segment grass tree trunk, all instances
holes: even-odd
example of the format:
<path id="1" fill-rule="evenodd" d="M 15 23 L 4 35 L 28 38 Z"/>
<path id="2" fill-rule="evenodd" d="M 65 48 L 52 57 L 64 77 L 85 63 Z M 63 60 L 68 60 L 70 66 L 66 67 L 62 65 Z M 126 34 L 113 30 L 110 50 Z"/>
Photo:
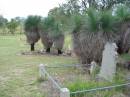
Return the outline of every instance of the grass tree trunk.
<path id="1" fill-rule="evenodd" d="M 128 53 L 130 48 L 130 26 L 126 31 L 124 37 L 123 42 L 123 46 L 122 49 L 123 47 L 123 52 L 126 53 Z"/>
<path id="2" fill-rule="evenodd" d="M 61 34 L 56 37 L 54 37 L 53 41 L 54 39 L 54 47 L 57 49 L 58 53 L 58 54 L 62 54 L 63 53 L 62 50 L 64 43 L 64 36 L 65 35 Z"/>
<path id="3" fill-rule="evenodd" d="M 84 33 L 83 31 L 79 31 L 81 32 L 73 33 L 73 39 L 74 51 L 80 60 L 82 64 L 90 64 L 93 60 L 100 64 L 102 59 L 102 53 L 104 46 L 105 42 L 102 36 L 98 33 L 96 34 L 97 33 L 93 34 L 95 33 L 86 32 Z"/>
<path id="4" fill-rule="evenodd" d="M 40 38 L 38 33 L 36 32 L 26 32 L 25 34 L 27 38 L 27 41 L 30 45 L 30 50 L 33 51 L 35 50 L 35 46 L 34 48 L 36 41 L 37 43 Z"/>
<path id="5" fill-rule="evenodd" d="M 120 34 L 119 32 L 120 37 L 117 43 L 118 48 L 118 52 L 119 54 L 128 53 L 130 46 L 130 21 L 126 22 L 122 24 L 121 23 L 119 30 L 120 28 Z"/>
<path id="6" fill-rule="evenodd" d="M 46 52 L 49 53 L 50 53 L 50 48 L 46 48 Z"/>
<path id="7" fill-rule="evenodd" d="M 83 55 L 81 49 L 81 45 L 79 37 L 80 36 L 78 32 L 74 31 L 73 31 L 72 35 L 73 39 L 72 37 L 73 41 L 73 45 L 74 47 L 73 48 L 76 55 L 77 55 L 79 59 L 79 61 L 80 59 L 82 64 L 86 64 L 86 60 L 84 60 L 83 56 L 82 58 Z"/>
<path id="8" fill-rule="evenodd" d="M 44 45 L 44 49 L 45 48 L 47 53 L 50 53 L 51 48 L 53 44 L 52 38 L 48 35 L 48 33 L 42 31 L 40 32 L 39 32 L 42 44 Z"/>
<path id="9" fill-rule="evenodd" d="M 31 51 L 35 51 L 35 44 L 33 42 L 31 45 Z"/>
<path id="10" fill-rule="evenodd" d="M 59 48 L 58 50 L 58 54 L 62 54 L 63 53 Z"/>

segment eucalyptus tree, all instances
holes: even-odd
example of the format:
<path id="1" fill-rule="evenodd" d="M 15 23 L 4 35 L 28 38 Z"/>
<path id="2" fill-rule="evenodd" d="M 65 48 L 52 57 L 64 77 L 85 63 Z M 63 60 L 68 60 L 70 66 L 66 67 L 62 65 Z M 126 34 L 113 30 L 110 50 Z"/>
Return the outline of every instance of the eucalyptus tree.
<path id="1" fill-rule="evenodd" d="M 8 28 L 10 33 L 13 34 L 15 33 L 17 28 L 19 24 L 18 23 L 15 19 L 10 19 L 12 20 L 7 23 L 7 28 Z"/>
<path id="2" fill-rule="evenodd" d="M 9 21 L 1 15 L 0 16 L 0 27 L 4 27 L 2 26 L 7 25 L 5 24 Z"/>
<path id="3" fill-rule="evenodd" d="M 14 19 L 17 21 L 18 25 L 18 30 L 20 33 L 21 34 L 25 33 L 24 32 L 24 24 L 25 18 L 21 17 L 15 17 Z"/>
<path id="4" fill-rule="evenodd" d="M 73 10 L 71 9 L 76 10 L 74 9 L 78 10 L 77 9 L 84 12 L 85 11 L 86 13 L 87 9 L 88 9 L 92 7 L 97 9 L 98 10 L 108 10 L 115 7 L 116 5 L 125 4 L 128 6 L 130 5 L 130 0 L 67 0 L 67 3 L 64 5 L 66 5 L 65 9 L 69 9 L 70 12 L 70 9 Z"/>
<path id="5" fill-rule="evenodd" d="M 127 4 L 129 7 L 130 1 L 128 0 L 93 0 L 97 2 L 97 7 L 96 5 L 97 9 L 102 10 L 108 10 L 115 7 L 117 5 L 123 4 Z"/>
<path id="6" fill-rule="evenodd" d="M 8 21 L 8 20 L 1 15 L 0 16 L 0 30 L 2 34 L 3 32 L 3 35 L 6 31 L 5 28 L 6 30 L 6 25 Z"/>
<path id="7" fill-rule="evenodd" d="M 31 47 L 31 51 L 34 51 L 35 50 L 35 46 L 34 48 L 36 41 L 37 43 L 40 38 L 39 31 L 39 26 L 41 21 L 41 17 L 39 16 L 33 16 L 31 15 L 30 17 L 29 15 L 25 21 L 25 25 L 24 23 L 25 27 L 24 27 L 26 38 L 27 36 L 27 41 L 30 45 Z"/>

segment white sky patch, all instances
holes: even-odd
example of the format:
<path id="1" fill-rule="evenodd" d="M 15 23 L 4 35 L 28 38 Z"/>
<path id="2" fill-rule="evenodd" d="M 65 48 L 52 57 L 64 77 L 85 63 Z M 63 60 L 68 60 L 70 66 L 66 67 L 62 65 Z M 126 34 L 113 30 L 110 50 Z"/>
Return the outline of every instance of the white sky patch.
<path id="1" fill-rule="evenodd" d="M 29 15 L 36 15 L 47 16 L 48 11 L 53 8 L 59 6 L 59 4 L 63 3 L 66 0 L 0 0 L 0 15 L 3 15 L 4 17 L 9 19 L 12 18 L 19 16 L 21 17 L 25 17 Z"/>

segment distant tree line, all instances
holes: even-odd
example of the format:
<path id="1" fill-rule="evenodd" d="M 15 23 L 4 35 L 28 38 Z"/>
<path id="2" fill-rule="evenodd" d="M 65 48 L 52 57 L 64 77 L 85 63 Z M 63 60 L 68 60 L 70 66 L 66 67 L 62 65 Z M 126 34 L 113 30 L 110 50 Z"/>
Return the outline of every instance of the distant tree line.
<path id="1" fill-rule="evenodd" d="M 5 34 L 3 35 L 8 34 L 23 34 L 23 33 L 24 29 L 23 31 L 24 25 L 24 18 L 16 17 L 17 18 L 12 18 L 10 21 L 5 18 L 1 15 L 0 18 L 0 34 Z"/>

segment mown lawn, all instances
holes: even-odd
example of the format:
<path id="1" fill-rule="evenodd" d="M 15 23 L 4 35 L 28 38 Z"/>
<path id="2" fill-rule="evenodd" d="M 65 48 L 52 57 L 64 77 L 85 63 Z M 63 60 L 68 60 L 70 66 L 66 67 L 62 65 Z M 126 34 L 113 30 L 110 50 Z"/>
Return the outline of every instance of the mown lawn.
<path id="1" fill-rule="evenodd" d="M 67 57 L 59 56 L 41 55 L 43 56 L 33 55 L 21 55 L 21 52 L 24 51 L 29 51 L 29 45 L 26 44 L 26 40 L 24 36 L 23 35 L 21 36 L 17 35 L 19 36 L 0 36 L 0 97 L 44 97 L 44 95 L 39 89 L 38 75 L 39 75 L 38 67 L 40 63 L 46 64 L 48 65 L 73 64 L 77 63 L 76 58 Z M 43 48 L 40 42 L 36 44 L 36 50 L 39 50 Z M 70 38 L 68 38 L 67 37 L 66 42 L 67 44 L 68 42 Z M 65 44 L 66 47 L 68 45 L 66 44 Z"/>

